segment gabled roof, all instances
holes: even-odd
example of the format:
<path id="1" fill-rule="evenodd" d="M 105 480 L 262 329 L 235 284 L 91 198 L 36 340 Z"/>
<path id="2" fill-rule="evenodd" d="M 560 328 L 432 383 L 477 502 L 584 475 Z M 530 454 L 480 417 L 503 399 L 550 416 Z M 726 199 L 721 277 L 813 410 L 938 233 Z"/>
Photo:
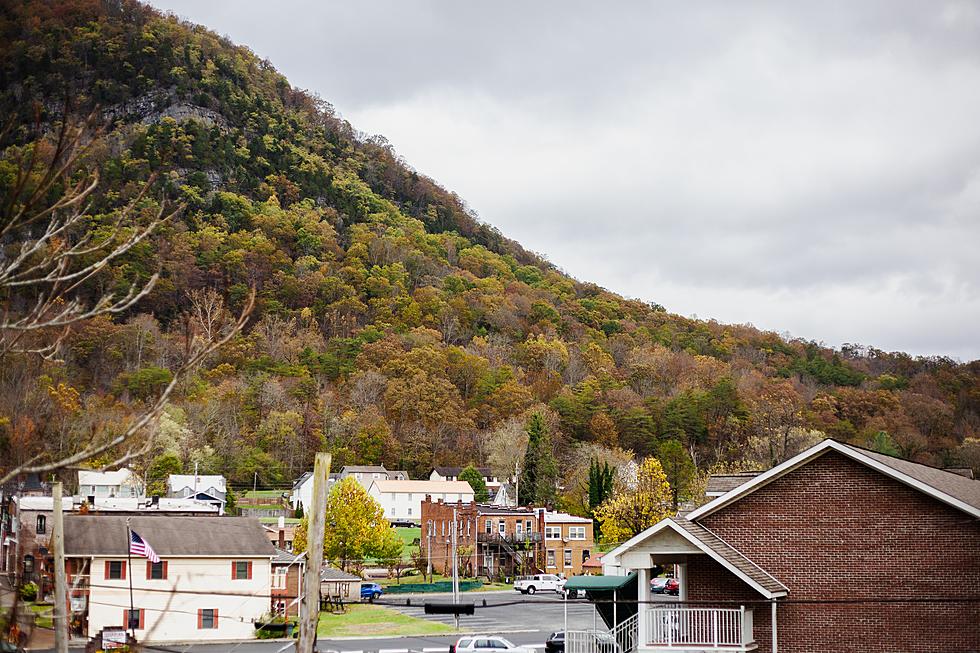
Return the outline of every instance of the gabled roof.
<path id="1" fill-rule="evenodd" d="M 79 485 L 108 485 L 110 486 L 121 485 L 135 482 L 135 478 L 130 469 L 123 468 L 118 470 L 110 471 L 78 470 L 78 481 Z"/>
<path id="2" fill-rule="evenodd" d="M 327 566 L 322 568 L 320 576 L 321 582 L 326 581 L 362 581 L 360 577 L 344 572 L 342 570 Z"/>
<path id="3" fill-rule="evenodd" d="M 358 473 L 387 473 L 386 468 L 382 466 L 370 465 L 364 465 L 360 466 L 356 465 L 349 465 L 343 467 L 341 471 L 342 474 Z"/>
<path id="4" fill-rule="evenodd" d="M 305 472 L 295 481 L 292 487 L 293 491 L 298 491 L 301 486 L 309 479 L 313 476 L 313 472 Z"/>
<path id="5" fill-rule="evenodd" d="M 713 500 L 688 514 L 687 518 L 693 521 L 710 514 L 760 488 L 805 464 L 829 452 L 834 451 L 964 512 L 980 519 L 980 483 L 947 471 L 908 461 L 827 439 L 779 465 L 751 479 L 729 492 Z"/>
<path id="6" fill-rule="evenodd" d="M 224 476 L 220 475 L 196 475 L 196 487 L 198 491 L 205 491 L 211 488 L 221 492 L 226 492 L 226 481 Z M 172 474 L 168 476 L 168 487 L 172 490 L 181 490 L 185 488 L 193 490 L 195 487 L 195 475 Z"/>
<path id="7" fill-rule="evenodd" d="M 127 556 L 129 545 L 126 520 L 131 521 L 131 528 L 143 538 L 160 556 L 205 557 L 273 557 L 277 554 L 260 523 L 256 519 L 235 517 L 207 517 L 135 516 L 77 515 L 72 514 L 64 517 L 65 541 L 65 554 L 71 556 Z"/>
<path id="8" fill-rule="evenodd" d="M 618 562 L 619 556 L 649 539 L 666 529 L 672 530 L 737 576 L 747 584 L 767 598 L 773 598 L 786 595 L 790 590 L 779 581 L 703 526 L 692 522 L 682 517 L 674 516 L 661 521 L 604 555 L 603 564 L 611 561 Z"/>
<path id="9" fill-rule="evenodd" d="M 294 564 L 301 561 L 301 558 L 305 558 L 305 552 L 297 555 L 282 550 L 275 546 L 275 556 L 272 560 L 272 563 L 276 565 L 287 565 Z"/>

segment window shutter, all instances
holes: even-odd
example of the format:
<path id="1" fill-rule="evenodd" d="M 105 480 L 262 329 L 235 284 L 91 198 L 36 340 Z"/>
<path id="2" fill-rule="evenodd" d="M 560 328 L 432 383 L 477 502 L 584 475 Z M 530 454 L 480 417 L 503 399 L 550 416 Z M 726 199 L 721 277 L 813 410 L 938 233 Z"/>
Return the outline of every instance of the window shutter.
<path id="1" fill-rule="evenodd" d="M 167 560 L 162 562 L 163 568 L 163 579 L 167 579 L 168 577 L 168 564 Z"/>
<path id="2" fill-rule="evenodd" d="M 203 611 L 202 609 L 198 609 L 197 614 L 197 628 L 202 630 L 203 626 Z"/>
<path id="3" fill-rule="evenodd" d="M 106 559 L 105 564 L 105 569 L 104 578 L 109 580 L 110 576 L 110 561 Z"/>
<path id="4" fill-rule="evenodd" d="M 127 564 L 125 561 L 121 561 L 123 562 L 120 562 L 121 568 L 121 579 L 124 580 L 128 577 L 126 576 L 127 572 Z"/>
<path id="5" fill-rule="evenodd" d="M 123 622 L 122 620 L 123 628 L 127 631 L 129 631 L 129 613 L 128 609 L 123 609 Z"/>
<path id="6" fill-rule="evenodd" d="M 148 580 L 152 579 L 152 562 L 148 559 L 146 562 L 146 579 Z"/>
<path id="7" fill-rule="evenodd" d="M 139 609 L 139 629 L 144 629 L 144 625 L 145 609 L 140 608 L 142 609 Z"/>
<path id="8" fill-rule="evenodd" d="M 248 560 L 247 565 L 247 579 L 252 579 L 252 568 L 253 562 Z"/>
<path id="9" fill-rule="evenodd" d="M 218 629 L 219 625 L 218 621 L 219 617 L 219 612 L 217 608 L 216 607 L 213 611 L 213 628 Z"/>

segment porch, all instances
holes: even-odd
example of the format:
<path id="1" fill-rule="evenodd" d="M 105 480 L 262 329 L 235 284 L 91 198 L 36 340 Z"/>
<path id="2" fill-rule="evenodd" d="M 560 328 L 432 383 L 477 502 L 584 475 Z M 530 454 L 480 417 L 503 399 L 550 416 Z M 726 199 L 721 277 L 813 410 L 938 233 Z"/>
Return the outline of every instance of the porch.
<path id="1" fill-rule="evenodd" d="M 630 596 L 625 595 L 626 584 L 615 580 L 624 576 L 595 577 L 581 584 L 596 587 L 604 583 L 621 589 L 602 595 L 584 586 L 609 628 L 608 632 L 586 631 L 566 633 L 566 653 L 642 653 L 716 651 L 746 652 L 758 650 L 752 605 L 761 599 L 771 603 L 773 615 L 763 614 L 763 641 L 775 640 L 775 599 L 787 595 L 786 587 L 705 528 L 680 517 L 667 519 L 615 550 L 619 572 L 636 578 L 630 585 Z M 668 565 L 672 566 L 679 584 L 678 601 L 652 593 L 650 581 Z M 566 589 L 575 588 L 578 576 L 568 582 Z"/>

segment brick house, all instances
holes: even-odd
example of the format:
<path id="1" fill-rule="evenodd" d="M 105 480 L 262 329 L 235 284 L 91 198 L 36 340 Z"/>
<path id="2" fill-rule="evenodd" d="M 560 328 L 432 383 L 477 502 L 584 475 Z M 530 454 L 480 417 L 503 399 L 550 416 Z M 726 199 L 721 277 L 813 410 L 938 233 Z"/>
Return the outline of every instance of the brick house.
<path id="1" fill-rule="evenodd" d="M 432 568 L 438 572 L 449 572 L 452 566 L 451 541 L 454 508 L 458 525 L 457 544 L 460 571 L 465 575 L 495 577 L 520 575 L 540 571 L 543 560 L 542 536 L 544 529 L 544 509 L 510 508 L 486 504 L 434 501 L 428 495 L 421 505 L 421 527 L 420 550 L 424 556 L 431 556 Z"/>
<path id="2" fill-rule="evenodd" d="M 298 618 L 300 604 L 298 600 L 302 593 L 302 580 L 305 563 L 305 555 L 294 555 L 280 549 L 276 549 L 276 556 L 271 560 L 270 611 L 273 615 Z"/>
<path id="3" fill-rule="evenodd" d="M 980 481 L 828 439 L 772 469 L 752 478 L 683 517 L 669 517 L 605 555 L 602 562 L 606 574 L 635 572 L 638 578 L 639 610 L 635 625 L 639 651 L 697 651 L 706 650 L 795 652 L 980 651 Z M 649 581 L 652 571 L 672 563 L 680 583 L 680 604 L 650 602 Z"/>
<path id="4" fill-rule="evenodd" d="M 591 519 L 570 515 L 566 513 L 546 512 L 544 516 L 544 572 L 566 576 L 583 574 L 583 564 L 589 559 L 594 548 L 593 523 Z"/>

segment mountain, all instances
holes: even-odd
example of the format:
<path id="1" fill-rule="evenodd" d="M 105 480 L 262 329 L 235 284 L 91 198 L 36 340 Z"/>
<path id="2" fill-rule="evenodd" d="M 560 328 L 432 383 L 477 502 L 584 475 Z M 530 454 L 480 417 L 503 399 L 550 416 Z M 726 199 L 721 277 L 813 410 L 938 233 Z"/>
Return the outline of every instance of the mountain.
<path id="1" fill-rule="evenodd" d="M 13 122 L 3 131 L 0 188 L 10 195 L 16 153 L 50 137 L 65 118 L 91 121 L 99 127 L 84 160 L 101 178 L 89 208 L 91 231 L 103 230 L 149 179 L 153 188 L 139 200 L 141 211 L 154 212 L 164 201 L 183 208 L 148 241 L 119 258 L 81 289 L 90 295 L 161 276 L 149 296 L 121 315 L 95 318 L 71 330 L 63 344 L 63 363 L 8 355 L 0 383 L 0 456 L 11 460 L 72 450 L 81 442 L 115 433 L 154 396 L 179 361 L 195 321 L 193 296 L 214 288 L 232 311 L 239 311 L 254 286 L 258 301 L 245 332 L 215 354 L 173 397 L 151 448 L 136 464 L 152 480 L 169 470 L 200 469 L 228 475 L 234 485 L 283 486 L 308 468 L 315 450 L 332 450 L 335 463 L 378 463 L 423 474 L 434 464 L 489 464 L 502 473 L 514 467 L 529 414 L 544 416 L 566 488 L 573 495 L 591 456 L 615 461 L 679 449 L 702 470 L 772 465 L 818 437 L 828 436 L 934 464 L 980 467 L 980 364 L 891 353 L 855 345 L 836 350 L 749 327 L 689 319 L 571 278 L 477 218 L 461 199 L 403 161 L 383 138 L 363 136 L 321 99 L 294 88 L 266 61 L 214 33 L 128 0 L 3 1 L 0 16 L 0 105 Z M 8 309 L 24 302 L 14 294 L 4 297 Z M 22 243 L 7 235 L 7 253 Z"/>

